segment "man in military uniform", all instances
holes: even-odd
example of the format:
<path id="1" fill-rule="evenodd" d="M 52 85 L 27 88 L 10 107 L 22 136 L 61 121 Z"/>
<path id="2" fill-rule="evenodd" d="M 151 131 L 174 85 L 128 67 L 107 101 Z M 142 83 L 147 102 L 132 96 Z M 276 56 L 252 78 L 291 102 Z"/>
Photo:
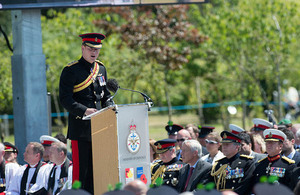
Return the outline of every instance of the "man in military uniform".
<path id="1" fill-rule="evenodd" d="M 216 161 L 212 168 L 211 175 L 216 185 L 217 190 L 223 191 L 230 190 L 235 192 L 241 195 L 250 193 L 250 180 L 253 172 L 255 168 L 254 162 L 252 157 L 245 155 L 241 155 L 239 154 L 241 138 L 237 135 L 226 131 L 221 132 L 222 142 L 222 151 L 225 157 L 221 159 Z"/>
<path id="2" fill-rule="evenodd" d="M 200 143 L 202 147 L 202 153 L 203 155 L 207 155 L 209 153 L 206 148 L 206 141 L 205 141 L 208 134 L 212 132 L 214 132 L 212 131 L 216 128 L 215 127 L 209 126 L 200 126 L 199 124 L 199 131 L 198 140 Z"/>
<path id="3" fill-rule="evenodd" d="M 284 156 L 281 156 L 282 146 L 283 148 L 283 143 L 286 138 L 286 136 L 282 131 L 274 129 L 266 129 L 263 133 L 266 144 L 266 153 L 267 151 L 268 155 L 266 158 L 259 160 L 254 172 L 253 173 L 253 180 L 252 184 L 254 185 L 259 182 L 261 176 L 268 176 L 273 175 L 279 177 L 278 182 L 287 186 L 291 188 L 292 189 L 295 187 L 291 185 L 291 180 L 292 170 L 296 167 L 294 161 Z"/>
<path id="4" fill-rule="evenodd" d="M 64 108 L 66 108 L 69 113 L 68 122 L 68 131 L 67 138 L 71 139 L 73 159 L 73 180 L 79 180 L 82 184 L 82 188 L 93 194 L 93 177 L 91 131 L 91 124 L 89 120 L 82 120 L 82 117 L 89 115 L 113 103 L 107 101 L 111 95 L 106 87 L 107 75 L 105 67 L 101 62 L 97 60 L 102 45 L 101 41 L 106 37 L 102 34 L 96 33 L 89 33 L 87 34 L 78 35 L 82 38 L 82 44 L 81 48 L 82 52 L 82 56 L 79 60 L 69 64 L 63 70 L 60 78 L 59 91 L 59 95 L 60 101 Z"/>
<path id="5" fill-rule="evenodd" d="M 177 139 L 177 135 L 179 130 L 183 129 L 183 127 L 179 125 L 175 124 L 174 125 L 172 121 L 170 121 L 169 120 L 168 125 L 165 126 L 165 129 L 168 133 L 168 138 L 171 139 L 175 139 L 175 140 Z"/>
<path id="6" fill-rule="evenodd" d="M 177 161 L 176 158 L 176 153 L 175 146 L 176 140 L 170 139 L 166 139 L 155 142 L 155 144 L 157 148 L 157 153 L 160 154 L 160 161 L 156 161 L 151 167 L 151 183 L 154 184 L 159 177 L 163 179 L 163 185 L 167 185 L 175 188 L 176 184 L 177 186 L 178 180 L 179 170 L 183 167 L 183 163 L 181 161 Z"/>

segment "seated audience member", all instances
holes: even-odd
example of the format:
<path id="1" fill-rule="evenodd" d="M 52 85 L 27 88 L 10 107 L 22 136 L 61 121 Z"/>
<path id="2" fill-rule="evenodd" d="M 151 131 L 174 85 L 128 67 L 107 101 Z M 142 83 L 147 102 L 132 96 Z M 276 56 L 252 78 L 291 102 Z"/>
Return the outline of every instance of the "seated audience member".
<path id="1" fill-rule="evenodd" d="M 179 147 L 179 150 L 176 151 L 177 160 L 181 160 L 181 153 L 182 149 L 181 151 L 182 143 L 186 140 L 192 139 L 191 138 L 191 136 L 189 132 L 185 129 L 180 129 L 182 130 L 178 131 L 177 138 L 177 143 Z"/>
<path id="2" fill-rule="evenodd" d="M 147 193 L 148 188 L 147 188 L 146 184 L 141 181 L 142 180 L 137 179 L 135 180 L 130 182 L 125 185 L 123 189 L 124 190 L 132 192 L 136 195 L 146 195 Z"/>
<path id="3" fill-rule="evenodd" d="M 190 134 L 192 139 L 197 140 L 197 139 L 199 135 L 199 130 L 197 126 L 193 124 L 187 124 L 185 128 Z"/>
<path id="4" fill-rule="evenodd" d="M 202 152 L 200 143 L 196 140 L 187 140 L 183 142 L 182 147 L 182 158 L 183 162 L 187 164 L 181 170 L 180 168 L 177 187 L 177 191 L 179 192 L 192 191 L 196 189 L 198 184 L 205 184 L 209 181 L 211 169 L 212 168 L 211 164 L 204 161 L 199 158 L 202 156 Z"/>
<path id="5" fill-rule="evenodd" d="M 282 119 L 278 124 L 278 130 L 280 127 L 284 127 L 288 129 L 288 130 L 292 130 L 292 128 L 293 124 L 292 124 L 291 120 L 287 119 Z"/>
<path id="6" fill-rule="evenodd" d="M 285 127 L 278 129 L 283 131 L 282 132 L 286 135 L 287 139 L 283 142 L 282 154 L 290 159 L 294 160 L 296 165 L 299 166 L 300 160 L 300 153 L 294 149 L 294 144 L 295 142 L 294 135 L 291 130 L 290 130 Z"/>
<path id="7" fill-rule="evenodd" d="M 241 137 L 241 149 L 239 153 L 241 154 L 248 155 L 254 157 L 253 160 L 256 162 L 266 157 L 267 155 L 265 154 L 257 153 L 252 150 L 254 141 L 253 140 L 252 135 L 251 135 L 247 132 L 243 132 L 238 135 Z"/>
<path id="8" fill-rule="evenodd" d="M 156 141 L 153 139 L 149 139 L 150 147 L 150 162 L 152 163 L 154 161 L 159 159 L 159 154 L 157 153 L 157 149 L 155 145 L 154 144 Z"/>
<path id="9" fill-rule="evenodd" d="M 175 146 L 176 140 L 170 139 L 165 139 L 155 142 L 155 146 L 157 147 L 157 152 L 160 156 L 160 160 L 156 162 L 151 165 L 151 182 L 152 184 L 156 184 L 157 177 L 158 178 L 162 178 L 163 180 L 163 185 L 167 185 L 171 187 L 175 188 L 178 182 L 178 178 L 179 170 L 183 167 L 183 163 L 182 162 L 177 160 L 176 157 L 176 153 Z"/>
<path id="10" fill-rule="evenodd" d="M 50 147 L 53 142 L 59 142 L 59 140 L 55 138 L 48 135 L 42 135 L 40 138 L 40 143 L 43 145 L 44 149 L 42 160 L 44 162 L 48 163 L 50 161 L 49 157 L 49 153 Z"/>
<path id="11" fill-rule="evenodd" d="M 12 144 L 8 142 L 5 142 L 3 143 L 5 148 L 4 150 L 5 152 L 4 159 L 8 162 L 15 163 L 19 164 L 17 162 L 18 151 L 17 147 Z"/>
<path id="12" fill-rule="evenodd" d="M 296 166 L 294 161 L 286 157 L 281 155 L 283 143 L 286 139 L 286 135 L 282 131 L 275 129 L 268 129 L 263 132 L 266 144 L 266 150 L 268 154 L 266 158 L 259 160 L 256 165 L 255 169 L 253 173 L 253 180 L 251 183 L 253 186 L 260 182 L 260 178 L 263 176 L 269 177 L 270 175 L 278 177 L 278 182 L 291 188 L 292 190 L 295 186 L 291 186 L 291 178 L 293 171 Z"/>
<path id="13" fill-rule="evenodd" d="M 270 122 L 266 120 L 258 118 L 254 118 L 252 121 L 254 124 L 253 133 L 256 134 L 260 135 L 263 139 L 263 133 L 265 129 L 273 128 L 273 124 Z"/>
<path id="14" fill-rule="evenodd" d="M 224 154 L 220 151 L 221 143 L 220 143 L 222 139 L 220 135 L 216 132 L 211 132 L 211 133 L 207 135 L 206 140 L 206 147 L 209 154 L 205 155 L 206 156 L 201 157 L 201 160 L 205 161 L 211 164 L 214 164 L 216 160 L 218 160 L 224 157 Z"/>
<path id="15" fill-rule="evenodd" d="M 252 134 L 254 144 L 254 148 L 253 150 L 254 152 L 264 154 L 266 151 L 266 147 L 264 139 L 259 135 L 257 134 Z"/>
<path id="16" fill-rule="evenodd" d="M 215 127 L 209 126 L 200 126 L 199 124 L 199 131 L 198 140 L 200 143 L 202 147 L 202 153 L 203 155 L 207 155 L 208 153 L 207 149 L 206 148 L 206 137 L 209 133 L 214 132 L 212 131 L 216 128 Z"/>
<path id="17" fill-rule="evenodd" d="M 59 133 L 53 138 L 55 138 L 64 143 L 67 147 L 68 149 L 67 141 L 66 137 L 61 133 Z M 69 150 L 67 153 L 67 156 L 70 161 L 71 159 L 72 161 L 72 154 Z"/>
<path id="18" fill-rule="evenodd" d="M 177 134 L 179 130 L 183 129 L 184 128 L 180 125 L 175 124 L 174 125 L 172 121 L 169 121 L 167 126 L 165 126 L 165 129 L 168 133 L 168 138 L 171 139 L 175 139 L 176 141 L 177 137 Z"/>
<path id="19" fill-rule="evenodd" d="M 6 162 L 4 158 L 5 154 L 5 147 L 1 142 L 0 144 L 0 191 L 1 193 L 7 190 L 13 178 L 17 172 L 17 171 L 19 167 L 18 163 Z"/>
<path id="20" fill-rule="evenodd" d="M 51 144 L 49 155 L 50 159 L 50 161 L 54 163 L 52 168 L 49 174 L 48 182 L 46 186 L 44 187 L 47 189 L 48 193 L 55 195 L 61 191 L 65 189 L 71 189 L 72 185 L 72 172 L 73 168 L 72 163 L 67 157 L 67 148 L 65 144 L 61 142 L 55 142 Z"/>
<path id="21" fill-rule="evenodd" d="M 40 143 L 34 142 L 30 142 L 27 146 L 24 153 L 24 161 L 28 163 L 28 164 L 21 166 L 17 171 L 7 191 L 7 195 L 23 195 L 28 194 L 25 192 L 30 192 L 32 193 L 41 190 L 45 185 L 48 181 L 47 180 L 51 166 L 50 164 L 45 163 L 41 161 L 44 151 L 44 147 Z"/>

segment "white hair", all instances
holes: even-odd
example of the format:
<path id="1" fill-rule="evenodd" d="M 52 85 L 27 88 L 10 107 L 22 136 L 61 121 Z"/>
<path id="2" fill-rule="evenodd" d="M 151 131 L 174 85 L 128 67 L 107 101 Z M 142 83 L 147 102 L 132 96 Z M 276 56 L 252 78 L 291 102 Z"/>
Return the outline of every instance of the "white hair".
<path id="1" fill-rule="evenodd" d="M 186 140 L 183 142 L 183 146 L 184 145 L 188 146 L 191 150 L 192 152 L 197 151 L 199 159 L 202 155 L 202 147 L 198 141 L 196 140 Z"/>
<path id="2" fill-rule="evenodd" d="M 300 129 L 298 129 L 296 133 L 296 137 L 299 138 L 300 138 Z"/>
<path id="3" fill-rule="evenodd" d="M 3 144 L 1 142 L 0 144 L 0 151 L 4 151 L 5 148 Z"/>

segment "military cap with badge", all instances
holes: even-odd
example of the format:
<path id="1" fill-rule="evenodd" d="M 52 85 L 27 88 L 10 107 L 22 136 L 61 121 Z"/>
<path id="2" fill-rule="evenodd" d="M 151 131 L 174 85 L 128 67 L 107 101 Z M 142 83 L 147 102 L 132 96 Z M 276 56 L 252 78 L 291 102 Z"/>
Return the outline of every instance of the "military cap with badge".
<path id="1" fill-rule="evenodd" d="M 4 142 L 3 144 L 5 148 L 4 149 L 5 152 L 10 152 L 17 153 L 18 155 L 18 150 L 16 146 L 8 142 Z"/>
<path id="2" fill-rule="evenodd" d="M 179 131 L 184 128 L 182 126 L 177 124 L 173 124 L 173 122 L 171 121 L 169 121 L 167 126 L 165 126 L 165 130 L 167 131 L 169 136 L 172 135 L 177 135 L 178 131 Z"/>
<path id="3" fill-rule="evenodd" d="M 100 42 L 106 38 L 106 36 L 105 35 L 98 33 L 85 33 L 87 34 L 82 34 L 78 36 L 82 38 L 82 39 L 83 44 L 93 48 L 99 49 L 102 48 L 102 43 Z"/>
<path id="4" fill-rule="evenodd" d="M 238 134 L 245 131 L 244 129 L 234 124 L 229 124 L 229 129 L 230 129 L 232 133 L 237 134 Z"/>
<path id="5" fill-rule="evenodd" d="M 216 128 L 212 126 L 199 126 L 201 125 L 198 126 L 199 130 L 199 136 L 197 137 L 201 138 L 204 138 Z"/>

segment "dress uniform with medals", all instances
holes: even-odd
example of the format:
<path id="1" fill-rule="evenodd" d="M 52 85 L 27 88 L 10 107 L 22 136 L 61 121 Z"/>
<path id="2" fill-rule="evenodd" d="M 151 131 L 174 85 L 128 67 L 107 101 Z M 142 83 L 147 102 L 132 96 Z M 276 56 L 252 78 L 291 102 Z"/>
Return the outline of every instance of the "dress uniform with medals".
<path id="1" fill-rule="evenodd" d="M 278 154 L 274 156 L 269 156 L 269 154 L 266 158 L 259 160 L 255 170 L 253 173 L 253 185 L 260 182 L 259 181 L 261 176 L 269 176 L 273 175 L 279 177 L 278 182 L 287 186 L 291 188 L 292 190 L 294 187 L 291 183 L 291 176 L 293 170 L 296 166 L 294 162 L 296 162 L 284 156 L 282 156 L 279 151 Z M 266 142 L 270 141 L 274 141 L 283 142 L 286 138 L 286 136 L 282 131 L 274 129 L 266 129 L 263 133 Z"/>
<path id="2" fill-rule="evenodd" d="M 90 120 L 81 120 L 88 108 L 94 108 L 98 110 L 114 103 L 112 101 L 106 102 L 111 95 L 106 86 L 107 76 L 106 68 L 104 66 L 100 61 L 96 60 L 92 63 L 88 62 L 83 55 L 79 60 L 71 63 L 64 68 L 60 77 L 59 94 L 60 101 L 64 108 L 69 112 L 68 123 L 68 129 L 67 138 L 71 139 L 73 158 L 73 181 L 79 179 L 82 183 L 82 187 L 91 193 L 93 193 L 93 180 L 92 157 L 91 132 L 91 125 Z M 91 54 L 87 56 L 95 59 L 95 49 L 100 49 L 102 46 L 101 40 L 105 39 L 105 35 L 97 33 L 90 33 L 79 35 L 82 39 L 82 50 L 86 52 L 90 50 Z"/>
<path id="3" fill-rule="evenodd" d="M 211 175 L 216 185 L 217 190 L 223 191 L 228 190 L 234 191 L 240 195 L 246 194 L 250 194 L 250 183 L 252 174 L 255 168 L 255 165 L 252 157 L 245 155 L 241 155 L 237 152 L 233 157 L 229 158 L 225 157 L 221 159 L 216 161 L 212 168 Z M 222 143 L 240 143 L 241 140 L 239 136 L 227 131 L 223 131 L 221 134 L 222 139 Z"/>
<path id="4" fill-rule="evenodd" d="M 152 164 L 151 169 L 151 184 L 155 184 L 156 179 L 160 177 L 163 179 L 163 185 L 167 185 L 171 187 L 175 188 L 178 182 L 179 170 L 183 167 L 184 163 L 176 160 L 176 156 L 175 152 L 174 152 L 172 160 L 168 162 L 164 162 L 161 160 L 159 160 Z M 160 154 L 164 153 L 173 148 L 175 149 L 175 146 L 176 140 L 170 139 L 166 139 L 155 142 L 155 144 L 157 147 L 157 153 Z"/>

